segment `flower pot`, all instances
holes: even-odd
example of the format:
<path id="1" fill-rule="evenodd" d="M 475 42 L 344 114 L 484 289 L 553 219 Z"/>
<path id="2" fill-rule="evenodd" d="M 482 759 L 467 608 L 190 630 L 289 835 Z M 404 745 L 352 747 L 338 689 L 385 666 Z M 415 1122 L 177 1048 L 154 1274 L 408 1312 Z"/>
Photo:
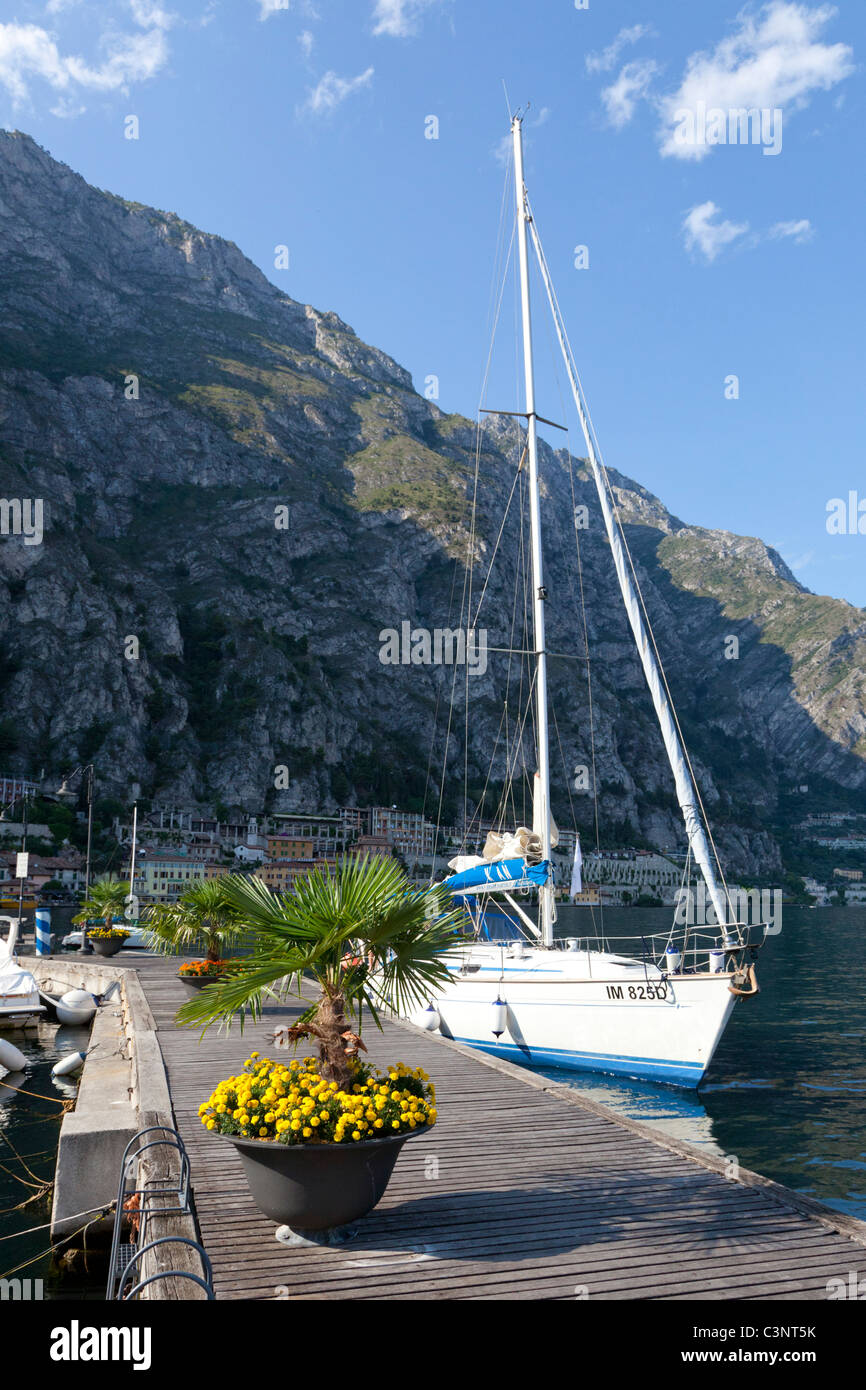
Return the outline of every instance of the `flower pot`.
<path id="1" fill-rule="evenodd" d="M 178 977 L 187 990 L 190 996 L 194 997 L 200 989 L 215 982 L 222 977 L 217 975 L 203 976 L 189 975 L 178 972 Z"/>
<path id="2" fill-rule="evenodd" d="M 288 1145 L 231 1136 L 213 1136 L 236 1147 L 255 1203 L 271 1219 L 299 1234 L 318 1234 L 356 1221 L 372 1210 L 383 1196 L 401 1148 L 407 1140 L 425 1131 L 421 1129 L 389 1137 L 342 1144 Z"/>
<path id="3" fill-rule="evenodd" d="M 127 938 L 106 938 L 102 939 L 91 936 L 87 936 L 87 940 L 93 948 L 96 954 L 105 957 L 109 957 L 115 955 L 125 944 Z"/>

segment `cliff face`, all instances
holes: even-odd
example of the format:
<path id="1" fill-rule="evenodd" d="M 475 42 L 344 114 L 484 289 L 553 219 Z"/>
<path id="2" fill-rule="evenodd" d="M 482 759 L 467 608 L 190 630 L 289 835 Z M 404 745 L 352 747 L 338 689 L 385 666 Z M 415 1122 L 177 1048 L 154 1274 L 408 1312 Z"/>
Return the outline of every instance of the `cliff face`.
<path id="1" fill-rule="evenodd" d="M 476 427 L 417 396 L 407 373 L 383 353 L 360 342 L 345 323 L 284 296 L 232 245 L 168 215 L 92 188 L 21 134 L 0 134 L 0 497 L 44 499 L 44 541 L 0 536 L 0 762 L 4 770 L 59 770 L 95 758 L 101 787 L 123 793 L 137 780 L 146 795 L 280 809 L 370 800 L 437 806 L 448 701 L 454 696 L 446 811 L 462 800 L 466 692 L 470 696 L 468 786 L 477 795 L 500 737 L 492 778 L 501 781 L 507 658 L 490 650 L 486 671 L 454 681 L 451 667 L 381 663 L 381 631 L 458 626 L 475 475 Z M 778 865 L 777 835 L 791 787 L 803 782 L 866 805 L 866 612 L 807 592 L 763 542 L 686 526 L 636 483 L 614 476 L 645 597 L 713 821 L 734 869 L 744 873 Z M 578 534 L 593 680 L 594 732 L 603 827 L 669 846 L 681 838 L 661 742 L 627 628 L 591 483 L 583 465 L 543 446 L 550 649 L 566 655 L 551 662 L 557 810 L 569 822 L 568 782 L 592 754 L 572 506 L 586 504 L 590 524 Z M 511 487 L 518 450 L 513 427 L 494 420 L 481 436 L 473 583 L 478 601 Z M 479 618 L 490 648 L 511 646 L 519 532 L 513 504 Z M 592 810 L 585 793 L 571 792 L 578 824 L 589 832 Z"/>

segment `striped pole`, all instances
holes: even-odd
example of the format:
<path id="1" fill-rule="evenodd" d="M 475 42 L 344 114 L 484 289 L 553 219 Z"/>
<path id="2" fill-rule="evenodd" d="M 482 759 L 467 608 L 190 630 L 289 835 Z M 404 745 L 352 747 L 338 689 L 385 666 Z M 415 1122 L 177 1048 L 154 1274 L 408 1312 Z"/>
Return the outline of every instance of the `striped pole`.
<path id="1" fill-rule="evenodd" d="M 46 907 L 41 907 L 36 909 L 35 920 L 35 931 L 36 951 L 38 955 L 49 955 L 51 951 L 51 926 L 50 909 Z"/>

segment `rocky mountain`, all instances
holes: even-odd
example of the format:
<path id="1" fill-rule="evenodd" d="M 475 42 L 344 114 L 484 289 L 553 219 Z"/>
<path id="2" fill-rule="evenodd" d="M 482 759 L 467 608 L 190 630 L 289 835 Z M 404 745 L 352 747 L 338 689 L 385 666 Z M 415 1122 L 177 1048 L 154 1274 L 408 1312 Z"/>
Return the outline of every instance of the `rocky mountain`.
<path id="1" fill-rule="evenodd" d="M 234 246 L 179 219 L 91 187 L 22 134 L 0 132 L 0 497 L 43 500 L 45 536 L 0 535 L 0 771 L 58 771 L 94 759 L 100 790 L 124 797 L 135 780 L 145 796 L 250 809 L 392 801 L 436 813 L 451 710 L 443 811 L 448 817 L 505 778 L 505 749 L 519 717 L 521 659 L 492 649 L 522 646 L 519 486 L 503 523 L 520 449 L 513 422 L 496 418 L 482 430 L 417 395 L 407 372 L 332 314 L 297 303 L 275 288 Z M 779 832 L 814 799 L 866 808 L 866 611 L 809 593 L 762 541 L 687 526 L 637 483 L 613 475 L 637 570 L 713 823 L 735 870 L 772 872 L 779 864 Z M 594 492 L 584 464 L 543 446 L 551 650 L 556 809 L 594 838 L 590 798 L 574 785 L 574 767 L 590 766 L 594 741 L 602 834 L 667 846 L 682 841 L 660 738 L 626 625 Z M 487 669 L 382 662 L 383 631 L 458 627 L 472 549 L 472 612 L 485 591 L 477 626 L 488 634 Z M 586 596 L 593 718 L 590 724 L 580 583 Z M 574 505 L 589 510 L 577 560 Z M 14 532 L 15 509 L 6 506 L 0 522 Z"/>

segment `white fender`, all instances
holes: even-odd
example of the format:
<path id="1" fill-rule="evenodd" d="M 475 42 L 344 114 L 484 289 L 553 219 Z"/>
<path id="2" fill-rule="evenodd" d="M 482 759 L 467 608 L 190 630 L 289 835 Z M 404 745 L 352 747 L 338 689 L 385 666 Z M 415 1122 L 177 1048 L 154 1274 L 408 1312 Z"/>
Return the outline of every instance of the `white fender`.
<path id="1" fill-rule="evenodd" d="M 62 1024 L 85 1024 L 91 1020 L 97 1009 L 97 1004 L 93 995 L 86 991 L 78 989 L 68 991 L 62 995 L 56 1006 L 58 1021 Z"/>
<path id="2" fill-rule="evenodd" d="M 411 1020 L 416 1026 L 427 1031 L 434 1031 L 438 1029 L 440 1025 L 440 1016 L 432 1001 L 426 1009 L 415 1014 Z"/>
<path id="3" fill-rule="evenodd" d="M 61 1077 L 75 1074 L 83 1068 L 86 1054 L 80 1051 L 68 1054 L 54 1065 L 52 1072 L 52 1077 Z"/>
<path id="4" fill-rule="evenodd" d="M 26 1059 L 20 1050 L 7 1040 L 0 1038 L 0 1065 L 12 1072 L 25 1070 L 27 1064 Z"/>
<path id="5" fill-rule="evenodd" d="M 507 1023 L 508 1005 L 498 997 L 492 1006 L 491 1031 L 498 1038 L 506 1031 Z"/>

